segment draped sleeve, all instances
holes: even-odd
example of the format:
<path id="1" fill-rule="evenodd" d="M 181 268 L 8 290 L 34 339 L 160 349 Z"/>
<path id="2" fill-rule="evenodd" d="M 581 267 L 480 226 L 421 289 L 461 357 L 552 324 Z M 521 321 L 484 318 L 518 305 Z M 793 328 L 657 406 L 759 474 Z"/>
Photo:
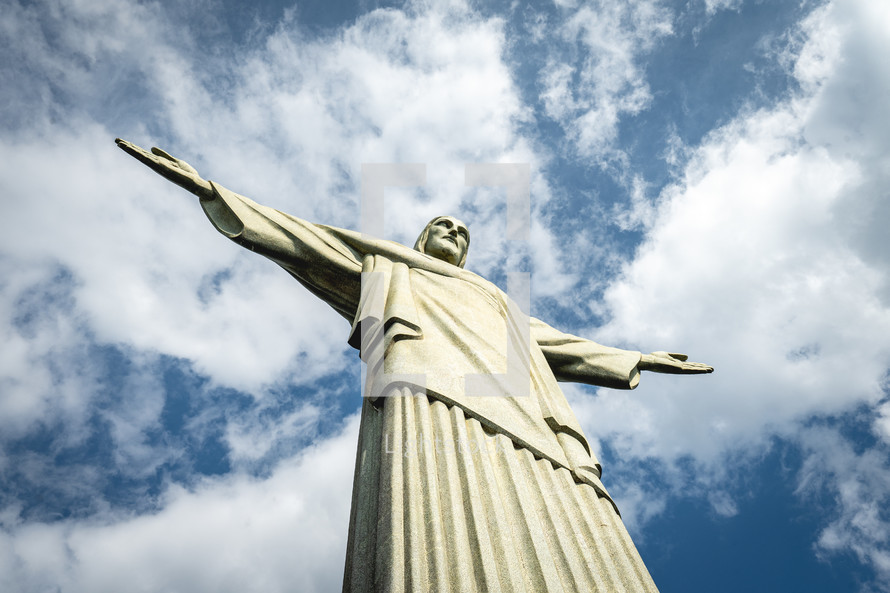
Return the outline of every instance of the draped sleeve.
<path id="1" fill-rule="evenodd" d="M 362 261 L 366 254 L 360 241 L 345 242 L 342 237 L 351 232 L 309 222 L 262 205 L 212 182 L 215 197 L 201 201 L 202 208 L 214 227 L 221 233 L 240 245 L 264 256 L 280 265 L 314 294 L 326 302 L 350 322 L 354 319 L 360 298 Z"/>
<path id="2" fill-rule="evenodd" d="M 592 341 L 562 332 L 535 318 L 530 318 L 531 328 L 531 337 L 541 349 L 557 381 L 577 382 L 606 387 L 622 389 L 634 389 L 639 382 L 640 372 L 638 367 L 642 353 L 603 346 Z"/>

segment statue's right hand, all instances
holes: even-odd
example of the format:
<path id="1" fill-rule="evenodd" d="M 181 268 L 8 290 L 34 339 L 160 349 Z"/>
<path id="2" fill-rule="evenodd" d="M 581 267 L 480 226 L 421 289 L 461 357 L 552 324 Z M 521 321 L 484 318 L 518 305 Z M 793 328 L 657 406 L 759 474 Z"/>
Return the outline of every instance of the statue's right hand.
<path id="1" fill-rule="evenodd" d="M 650 354 L 643 354 L 640 361 L 638 369 L 643 370 L 671 374 L 693 374 L 712 373 L 714 369 L 709 365 L 693 362 L 689 362 L 687 355 L 662 351 L 657 351 Z"/>
<path id="2" fill-rule="evenodd" d="M 213 190 L 209 182 L 203 179 L 193 167 L 184 161 L 176 158 L 159 148 L 153 147 L 150 152 L 130 142 L 118 138 L 114 141 L 123 150 L 167 179 L 204 199 L 213 198 Z"/>

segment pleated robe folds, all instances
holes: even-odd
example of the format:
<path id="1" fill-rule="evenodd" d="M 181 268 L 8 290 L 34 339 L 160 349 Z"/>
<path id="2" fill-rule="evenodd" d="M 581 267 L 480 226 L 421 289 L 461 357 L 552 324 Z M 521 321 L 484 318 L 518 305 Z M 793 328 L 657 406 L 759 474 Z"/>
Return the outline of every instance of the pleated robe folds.
<path id="1" fill-rule="evenodd" d="M 557 383 L 559 379 L 627 389 L 637 385 L 640 354 L 608 347 L 561 332 L 523 314 L 506 294 L 479 276 L 393 242 L 371 239 L 355 232 L 313 224 L 260 205 L 214 184 L 215 198 L 201 202 L 214 227 L 234 241 L 275 261 L 353 324 L 348 343 L 359 349 L 367 368 L 343 588 L 344 592 L 547 591 L 652 592 L 656 589 L 600 479 L 601 469 Z"/>

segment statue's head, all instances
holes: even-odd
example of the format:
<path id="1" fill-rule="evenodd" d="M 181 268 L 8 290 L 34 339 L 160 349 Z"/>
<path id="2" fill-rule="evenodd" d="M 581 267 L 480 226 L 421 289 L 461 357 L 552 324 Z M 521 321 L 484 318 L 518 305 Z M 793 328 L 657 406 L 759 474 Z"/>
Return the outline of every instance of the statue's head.
<path id="1" fill-rule="evenodd" d="M 433 257 L 460 267 L 464 267 L 466 260 L 470 240 L 468 228 L 462 221 L 450 216 L 438 216 L 428 223 L 416 241 L 414 249 Z"/>

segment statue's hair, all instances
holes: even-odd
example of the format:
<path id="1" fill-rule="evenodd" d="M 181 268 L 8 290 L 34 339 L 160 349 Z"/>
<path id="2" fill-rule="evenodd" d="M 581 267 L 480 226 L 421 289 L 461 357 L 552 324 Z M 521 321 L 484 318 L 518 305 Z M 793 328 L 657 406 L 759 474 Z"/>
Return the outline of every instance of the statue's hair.
<path id="1" fill-rule="evenodd" d="M 415 242 L 414 249 L 422 253 L 425 253 L 425 247 L 430 228 L 437 222 L 442 219 L 451 217 L 443 214 L 432 219 L 425 227 Z M 470 241 L 469 232 L 468 230 L 467 241 L 467 245 L 461 260 L 457 265 L 462 268 L 463 268 L 466 262 Z"/>

